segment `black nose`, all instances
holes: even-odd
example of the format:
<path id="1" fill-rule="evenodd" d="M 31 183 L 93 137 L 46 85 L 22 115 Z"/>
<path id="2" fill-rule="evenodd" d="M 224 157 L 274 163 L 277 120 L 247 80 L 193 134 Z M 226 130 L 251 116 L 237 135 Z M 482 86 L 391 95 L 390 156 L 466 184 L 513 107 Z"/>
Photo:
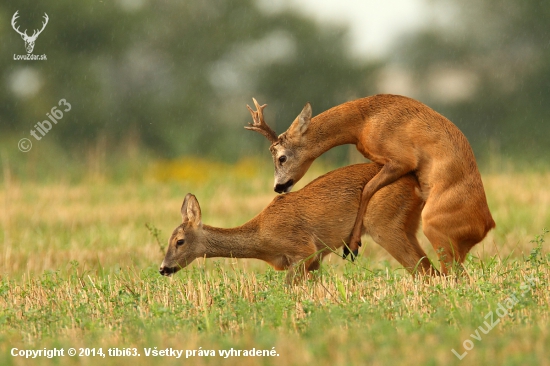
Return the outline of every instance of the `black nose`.
<path id="1" fill-rule="evenodd" d="M 286 192 L 289 188 L 289 187 L 293 186 L 294 183 L 292 179 L 283 184 L 278 184 L 274 187 L 274 191 L 278 193 L 282 193 Z"/>
<path id="2" fill-rule="evenodd" d="M 175 268 L 165 267 L 164 266 L 159 268 L 159 273 L 164 276 L 169 276 L 174 273 L 176 272 Z"/>

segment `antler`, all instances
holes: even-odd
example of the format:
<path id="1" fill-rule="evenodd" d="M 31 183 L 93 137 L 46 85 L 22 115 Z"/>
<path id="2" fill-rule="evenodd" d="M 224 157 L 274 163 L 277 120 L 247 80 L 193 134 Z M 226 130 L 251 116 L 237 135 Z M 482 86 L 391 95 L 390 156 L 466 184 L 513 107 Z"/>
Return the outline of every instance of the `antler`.
<path id="1" fill-rule="evenodd" d="M 257 102 L 253 97 L 253 101 L 256 107 L 256 111 L 253 111 L 247 104 L 247 108 L 250 112 L 252 116 L 253 120 L 253 124 L 249 123 L 249 126 L 245 126 L 245 130 L 246 129 L 258 132 L 265 136 L 271 143 L 277 142 L 278 138 L 275 132 L 265 123 L 263 114 L 263 110 L 267 105 L 265 104 L 261 106 Z"/>
<path id="2" fill-rule="evenodd" d="M 16 32 L 22 36 L 26 36 L 28 37 L 26 33 L 26 29 L 24 33 L 20 31 L 19 32 L 19 27 L 16 28 L 16 20 L 19 16 L 18 15 L 18 9 L 15 14 L 13 16 L 11 22 L 12 27 Z"/>
<path id="3" fill-rule="evenodd" d="M 49 18 L 45 12 L 44 19 L 45 17 L 45 22 L 42 23 L 43 25 L 42 29 L 38 31 L 36 30 L 34 31 L 32 36 L 29 38 L 37 38 L 39 34 L 43 31 L 46 26 L 48 22 Z"/>
<path id="4" fill-rule="evenodd" d="M 27 30 L 24 32 L 19 31 L 19 27 L 17 26 L 16 28 L 16 20 L 19 16 L 18 15 L 18 11 L 16 11 L 16 12 L 13 16 L 11 22 L 12 28 L 19 34 L 27 39 L 36 39 L 38 36 L 44 29 L 48 23 L 49 19 L 49 18 L 45 12 L 44 19 L 45 17 L 45 22 L 41 23 L 43 24 L 42 29 L 38 30 L 34 30 L 33 34 L 29 37 L 26 32 Z"/>

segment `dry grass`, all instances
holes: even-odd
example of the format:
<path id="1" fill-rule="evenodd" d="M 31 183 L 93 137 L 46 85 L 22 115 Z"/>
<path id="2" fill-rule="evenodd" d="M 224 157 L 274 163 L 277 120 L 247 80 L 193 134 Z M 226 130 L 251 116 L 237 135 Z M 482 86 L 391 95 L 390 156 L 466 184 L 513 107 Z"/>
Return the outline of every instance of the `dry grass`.
<path id="1" fill-rule="evenodd" d="M 178 224 L 180 203 L 187 192 L 196 194 L 201 204 L 205 222 L 215 226 L 228 227 L 242 224 L 262 210 L 274 196 L 270 188 L 272 178 L 266 174 L 249 178 L 250 170 L 245 175 L 233 174 L 233 179 L 164 182 L 151 180 L 145 182 L 116 184 L 110 183 L 63 184 L 7 183 L 0 189 L 0 220 L 3 245 L 0 257 L 0 273 L 40 272 L 65 266 L 72 259 L 95 267 L 100 263 L 105 267 L 135 265 L 143 267 L 160 261 L 158 246 L 149 235 L 144 225 L 150 223 L 161 229 L 165 237 Z M 547 185 L 550 174 L 492 175 L 483 177 L 489 202 L 497 227 L 471 253 L 477 257 L 506 256 L 518 256 L 531 250 L 530 240 L 544 228 L 550 227 L 550 190 Z M 387 260 L 396 265 L 390 255 L 366 237 L 367 245 L 363 246 L 365 255 L 375 262 Z M 432 259 L 437 258 L 426 238 L 419 232 L 421 243 Z M 307 173 L 304 183 L 320 174 L 318 170 Z M 247 163 L 237 167 L 243 171 Z"/>
<path id="2" fill-rule="evenodd" d="M 550 224 L 549 173 L 532 173 L 484 176 L 484 182 L 497 227 L 474 251 L 462 278 L 415 280 L 403 271 L 392 257 L 367 238 L 359 263 L 353 264 L 331 255 L 316 278 L 296 288 L 284 287 L 284 274 L 271 271 L 266 264 L 253 260 L 200 260 L 171 279 L 160 277 L 155 270 L 163 257 L 158 244 L 145 227 L 146 222 L 160 229 L 162 244 L 180 220 L 179 207 L 187 191 L 198 195 L 205 223 L 225 227 L 238 225 L 258 214 L 272 198 L 270 172 L 262 169 L 251 175 L 251 163 L 242 164 L 235 170 L 222 165 L 223 176 L 217 178 L 209 175 L 195 181 L 186 176 L 183 181 L 169 180 L 170 170 L 182 168 L 176 163 L 152 167 L 150 178 L 137 182 L 114 183 L 105 178 L 79 184 L 55 183 L 44 185 L 5 179 L 0 189 L 0 347 L 0 364 L 28 364 L 26 359 L 10 357 L 10 348 L 78 347 L 138 347 L 143 354 L 143 347 L 190 349 L 276 349 L 280 356 L 272 358 L 227 358 L 224 365 L 283 364 L 421 364 L 460 363 L 450 349 L 464 352 L 463 343 L 509 295 L 519 294 L 527 276 L 537 278 L 537 282 L 496 328 L 475 343 L 464 363 L 548 364 L 548 313 L 550 273 L 549 258 L 540 236 L 534 244 L 531 240 Z M 166 364 L 181 364 L 183 360 L 139 358 L 126 359 L 106 357 L 100 364 L 150 364 L 152 360 Z M 63 358 L 52 361 L 61 364 L 96 364 L 97 358 Z M 220 364 L 221 357 L 197 357 L 187 360 L 197 365 Z M 421 233 L 422 244 L 433 260 L 437 257 Z M 309 171 L 306 181 L 322 173 L 319 168 Z M 206 162 L 182 170 L 204 169 Z M 48 359 L 40 359 L 32 364 L 50 364 Z"/>
<path id="3" fill-rule="evenodd" d="M 438 278 L 422 281 L 386 270 L 373 273 L 363 268 L 363 263 L 348 266 L 341 275 L 328 266 L 313 280 L 293 288 L 284 287 L 282 275 L 270 270 L 263 274 L 236 266 L 214 265 L 210 271 L 201 263 L 170 280 L 163 279 L 152 270 L 143 271 L 131 268 L 103 276 L 81 270 L 75 265 L 68 269 L 30 277 L 25 275 L 15 281 L 4 279 L 0 289 L 4 340 L 2 347 L 39 348 L 56 343 L 65 347 L 136 347 L 142 355 L 144 347 L 171 347 L 188 350 L 246 349 L 276 349 L 280 357 L 262 359 L 263 364 L 292 364 L 315 361 L 320 364 L 360 364 L 370 357 L 374 364 L 386 364 L 387 357 L 401 364 L 414 364 L 438 361 L 446 364 L 458 361 L 450 349 L 456 349 L 463 353 L 462 343 L 487 319 L 486 314 L 498 310 L 498 305 L 515 293 L 520 300 L 492 331 L 476 343 L 467 363 L 485 363 L 489 358 L 500 365 L 516 354 L 528 352 L 542 362 L 548 354 L 542 346 L 550 340 L 548 332 L 548 284 L 550 280 L 549 266 L 546 259 L 544 264 L 519 267 L 517 262 L 495 263 L 484 270 L 472 263 L 468 279 L 461 280 Z M 220 357 L 206 359 L 194 356 L 192 364 L 218 364 Z M 231 359 L 229 364 L 259 364 L 259 359 Z M 497 351 L 492 348 L 499 343 L 509 344 L 513 349 Z M 523 333 L 533 343 L 519 342 L 514 337 Z M 131 362 L 146 365 L 151 361 L 142 356 Z M 535 278 L 533 285 L 525 291 L 526 278 Z M 76 360 L 64 359 L 62 364 L 72 364 Z"/>

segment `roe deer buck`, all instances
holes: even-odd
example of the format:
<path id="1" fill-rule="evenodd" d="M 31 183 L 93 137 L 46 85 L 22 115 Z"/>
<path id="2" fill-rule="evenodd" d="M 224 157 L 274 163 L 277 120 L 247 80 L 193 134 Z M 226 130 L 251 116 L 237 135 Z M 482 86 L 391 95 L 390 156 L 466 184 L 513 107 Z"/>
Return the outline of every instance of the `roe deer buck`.
<path id="1" fill-rule="evenodd" d="M 311 107 L 308 102 L 286 132 L 278 136 L 263 120 L 263 107 L 254 100 L 256 111 L 247 106 L 253 117 L 254 123 L 244 127 L 261 133 L 272 142 L 270 149 L 275 167 L 275 191 L 279 193 L 289 192 L 297 181 L 302 178 L 314 160 L 332 147 L 345 144 L 355 144 L 359 152 L 372 161 L 384 165 L 379 173 L 367 182 L 362 192 L 361 202 L 348 247 L 356 256 L 361 242 L 361 222 L 370 199 L 375 192 L 408 173 L 414 172 L 419 181 L 425 206 L 422 211 L 422 225 L 423 231 L 437 252 L 443 253 L 441 271 L 446 274 L 449 261 L 462 263 L 470 249 L 484 238 L 489 230 L 495 227 L 487 202 L 481 178 L 472 149 L 463 133 L 450 121 L 424 104 L 406 97 L 394 95 L 376 95 L 338 105 L 313 118 Z M 345 250 L 344 257 L 350 252 Z"/>
<path id="2" fill-rule="evenodd" d="M 172 233 L 166 255 L 158 271 L 163 275 L 170 275 L 185 267 L 198 257 L 260 258 L 278 270 L 288 269 L 287 282 L 292 283 L 311 271 L 319 268 L 321 260 L 328 254 L 344 245 L 344 241 L 349 239 L 361 198 L 361 193 L 365 184 L 380 171 L 381 166 L 372 163 L 347 166 L 325 174 L 298 191 L 278 196 L 258 215 L 240 227 L 228 229 L 216 228 L 202 224 L 199 203 L 192 194 L 187 194 L 181 208 L 182 222 Z M 362 232 L 370 234 L 373 240 L 383 247 L 412 274 L 417 268 L 420 273 L 433 274 L 439 273 L 433 267 L 416 239 L 422 203 L 416 178 L 412 175 L 406 175 L 392 184 L 382 189 L 374 195 L 362 221 Z"/>

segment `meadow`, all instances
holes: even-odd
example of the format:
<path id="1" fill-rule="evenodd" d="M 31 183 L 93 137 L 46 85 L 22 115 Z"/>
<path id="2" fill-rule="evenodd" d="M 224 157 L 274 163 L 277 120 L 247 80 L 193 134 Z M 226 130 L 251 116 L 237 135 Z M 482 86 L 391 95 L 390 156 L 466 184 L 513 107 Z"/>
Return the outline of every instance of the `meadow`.
<path id="1" fill-rule="evenodd" d="M 61 174 L 46 181 L 19 178 L 15 168 L 4 161 L 0 195 L 0 365 L 122 365 L 175 364 L 212 365 L 349 365 L 488 364 L 511 365 L 550 365 L 549 287 L 550 279 L 550 256 L 543 240 L 550 225 L 550 171 L 540 170 L 489 169 L 483 172 L 484 185 L 497 227 L 471 253 L 461 277 L 413 279 L 390 255 L 365 236 L 360 258 L 354 264 L 331 254 L 313 279 L 293 288 L 285 285 L 283 272 L 277 272 L 261 261 L 225 259 L 198 260 L 169 279 L 157 274 L 170 232 L 181 222 L 180 207 L 186 192 L 194 193 L 201 204 L 204 223 L 224 227 L 238 226 L 257 214 L 273 199 L 271 161 L 248 160 L 232 165 L 189 159 L 148 163 L 139 176 L 119 179 L 92 167 L 78 179 Z M 17 352 L 62 349 L 64 356 L 28 359 Z M 316 163 L 300 184 L 304 184 L 333 167 Z M 420 231 L 421 244 L 434 263 L 438 257 Z M 68 356 L 71 347 L 78 355 Z"/>

